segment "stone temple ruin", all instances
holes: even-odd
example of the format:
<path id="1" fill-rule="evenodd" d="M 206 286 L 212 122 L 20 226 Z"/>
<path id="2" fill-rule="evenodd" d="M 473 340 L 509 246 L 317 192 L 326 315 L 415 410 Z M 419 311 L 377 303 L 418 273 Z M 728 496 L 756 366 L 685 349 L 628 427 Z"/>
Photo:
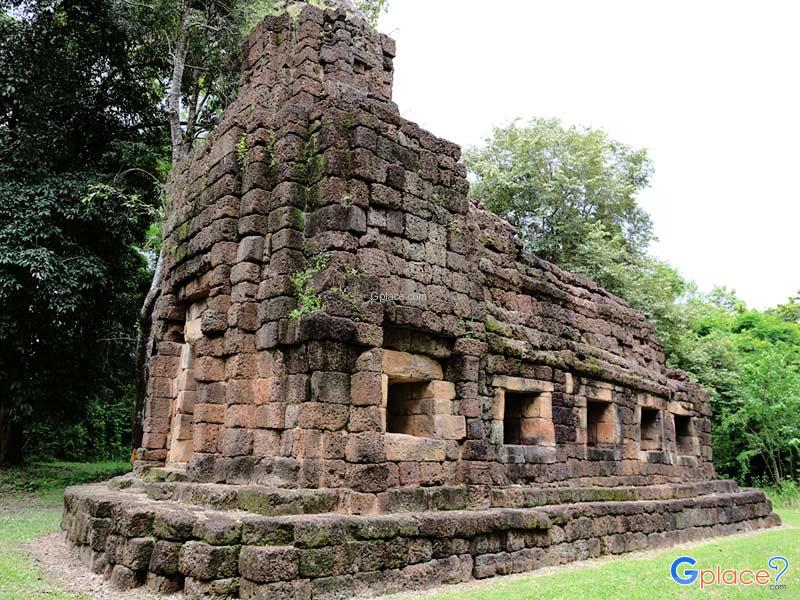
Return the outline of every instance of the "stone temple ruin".
<path id="1" fill-rule="evenodd" d="M 642 315 L 593 283 L 523 252 L 510 225 L 467 197 L 469 187 L 458 147 L 403 119 L 391 99 L 395 44 L 356 15 L 306 6 L 300 12 L 265 18 L 246 40 L 241 92 L 208 142 L 172 174 L 174 213 L 166 229 L 166 262 L 153 319 L 144 432 L 134 474 L 106 483 L 69 489 L 62 525 L 85 563 L 120 589 L 145 585 L 160 593 L 183 590 L 187 598 L 348 598 L 459 582 L 780 524 L 763 492 L 716 480 L 711 461 L 711 408 L 705 393 L 682 372 L 665 369 L 661 342 Z"/>

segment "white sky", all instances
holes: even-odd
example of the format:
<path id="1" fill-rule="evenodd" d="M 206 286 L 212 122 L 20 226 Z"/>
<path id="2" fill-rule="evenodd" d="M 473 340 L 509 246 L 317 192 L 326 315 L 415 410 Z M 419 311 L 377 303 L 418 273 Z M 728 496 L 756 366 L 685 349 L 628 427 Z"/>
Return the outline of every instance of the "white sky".
<path id="1" fill-rule="evenodd" d="M 783 302 L 800 288 L 798 257 L 800 214 L 798 175 L 800 124 L 800 1 L 572 0 L 391 0 L 388 14 L 382 17 L 379 29 L 398 40 L 394 98 L 404 115 L 437 135 L 465 146 L 479 144 L 495 125 L 504 125 L 516 117 L 557 117 L 567 123 L 601 128 L 623 143 L 648 149 L 657 169 L 651 186 L 639 199 L 653 219 L 659 240 L 651 250 L 707 290 L 717 284 L 732 287 L 749 305 L 762 308 Z"/>

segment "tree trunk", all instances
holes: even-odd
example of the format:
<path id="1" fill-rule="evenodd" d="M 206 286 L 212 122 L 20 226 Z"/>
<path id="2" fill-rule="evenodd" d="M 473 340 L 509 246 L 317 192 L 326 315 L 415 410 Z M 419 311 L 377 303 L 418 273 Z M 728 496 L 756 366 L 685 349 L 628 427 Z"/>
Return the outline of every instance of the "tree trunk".
<path id="1" fill-rule="evenodd" d="M 191 152 L 192 147 L 195 134 L 195 130 L 198 117 L 198 104 L 200 89 L 200 79 L 198 69 L 192 67 L 191 72 L 191 79 L 192 91 L 187 112 L 186 129 L 183 140 L 182 156 L 188 156 Z"/>
<path id="2" fill-rule="evenodd" d="M 191 3 L 187 0 L 181 0 L 181 24 L 176 36 L 172 77 L 171 77 L 167 99 L 170 126 L 173 164 L 186 155 L 184 140 L 184 135 L 181 125 L 181 95 L 186 60 L 188 49 L 191 20 Z"/>
<path id="3" fill-rule="evenodd" d="M 21 423 L 13 419 L 11 413 L 11 404 L 8 397 L 0 398 L 0 465 L 9 464 L 17 464 L 21 461 L 22 455 L 22 428 Z"/>
<path id="4" fill-rule="evenodd" d="M 143 421 L 144 417 L 148 375 L 147 370 L 147 360 L 151 351 L 154 332 L 152 318 L 155 304 L 160 294 L 160 286 L 163 269 L 163 258 L 164 248 L 162 243 L 150 288 L 143 304 L 139 317 L 139 329 L 137 337 L 136 356 L 136 381 L 134 399 L 134 408 L 132 418 L 132 447 L 134 451 L 141 446 L 143 435 Z"/>
<path id="5" fill-rule="evenodd" d="M 134 451 L 141 446 L 143 435 L 143 424 L 147 387 L 147 360 L 150 354 L 153 338 L 153 330 L 152 315 L 155 304 L 160 294 L 160 282 L 163 269 L 163 255 L 164 249 L 162 245 L 156 265 L 152 282 L 139 316 L 139 327 L 136 350 L 136 381 L 134 397 L 134 408 L 132 418 L 132 447 Z M 191 142 L 187 145 L 186 138 L 181 125 L 181 101 L 183 82 L 189 43 L 192 9 L 190 0 L 180 0 L 180 27 L 176 34 L 172 73 L 167 96 L 167 110 L 169 118 L 173 166 L 188 154 L 191 147 Z"/>

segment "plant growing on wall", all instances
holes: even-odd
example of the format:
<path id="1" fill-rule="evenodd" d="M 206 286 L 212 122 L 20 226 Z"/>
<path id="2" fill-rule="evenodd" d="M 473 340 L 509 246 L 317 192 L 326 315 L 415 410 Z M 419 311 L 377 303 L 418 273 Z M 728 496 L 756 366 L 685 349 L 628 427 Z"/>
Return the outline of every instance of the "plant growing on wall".
<path id="1" fill-rule="evenodd" d="M 306 315 L 316 313 L 323 310 L 323 300 L 315 291 L 313 283 L 313 277 L 327 268 L 329 261 L 327 254 L 321 254 L 316 257 L 308 268 L 295 274 L 291 279 L 292 283 L 298 303 L 298 305 L 290 314 L 290 318 L 296 319 Z"/>

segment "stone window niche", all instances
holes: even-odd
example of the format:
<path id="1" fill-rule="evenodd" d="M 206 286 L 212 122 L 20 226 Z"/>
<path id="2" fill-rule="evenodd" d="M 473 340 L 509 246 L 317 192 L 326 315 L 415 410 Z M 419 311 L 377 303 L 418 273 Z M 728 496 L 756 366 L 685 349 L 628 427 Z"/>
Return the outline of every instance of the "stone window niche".
<path id="1" fill-rule="evenodd" d="M 443 379 L 443 370 L 438 361 L 426 356 L 391 350 L 382 350 L 382 407 L 385 412 L 386 455 L 389 461 L 410 461 L 443 460 L 446 440 L 463 440 L 466 436 L 466 422 L 464 417 L 456 414 L 457 408 L 454 384 Z"/>
<path id="2" fill-rule="evenodd" d="M 619 438 L 616 406 L 613 402 L 594 399 L 587 399 L 586 406 L 586 447 L 587 459 L 594 460 L 618 460 L 619 444 Z"/>
<path id="3" fill-rule="evenodd" d="M 653 406 L 639 406 L 639 454 L 640 460 L 647 462 L 668 464 L 669 460 L 668 455 L 664 451 L 664 444 L 663 423 L 662 410 Z"/>
<path id="4" fill-rule="evenodd" d="M 390 380 L 387 388 L 386 429 L 387 433 L 393 433 L 409 435 L 419 437 L 435 437 L 433 419 L 435 412 L 434 400 L 428 393 L 429 382 L 406 382 Z"/>
<path id="5" fill-rule="evenodd" d="M 662 450 L 662 436 L 660 410 L 653 408 L 641 407 L 640 424 L 640 447 L 641 451 Z"/>
<path id="6" fill-rule="evenodd" d="M 504 390 L 503 439 L 505 445 L 554 445 L 554 430 L 551 416 L 545 416 L 551 412 L 543 406 L 549 402 L 545 394 Z"/>
<path id="7" fill-rule="evenodd" d="M 598 448 L 614 448 L 616 445 L 616 425 L 614 412 L 614 405 L 611 403 L 592 400 L 587 400 L 587 446 Z"/>
<path id="8" fill-rule="evenodd" d="M 687 458 L 695 458 L 699 453 L 699 440 L 696 435 L 693 420 L 690 415 L 677 415 L 673 415 L 675 432 L 676 451 L 680 459 Z"/>
<path id="9" fill-rule="evenodd" d="M 535 410 L 534 409 L 536 394 L 516 393 L 506 390 L 504 393 L 504 414 L 502 415 L 503 425 L 503 442 L 507 445 L 526 445 L 530 442 L 536 443 L 534 439 L 529 439 L 529 435 L 523 434 L 523 420 L 527 420 L 527 415 Z"/>
<path id="10" fill-rule="evenodd" d="M 506 376 L 495 376 L 492 383 L 495 388 L 495 402 L 493 408 L 493 440 L 501 446 L 500 455 L 508 462 L 552 462 L 555 458 L 555 433 L 552 416 L 552 398 L 553 384 L 549 382 Z"/>

